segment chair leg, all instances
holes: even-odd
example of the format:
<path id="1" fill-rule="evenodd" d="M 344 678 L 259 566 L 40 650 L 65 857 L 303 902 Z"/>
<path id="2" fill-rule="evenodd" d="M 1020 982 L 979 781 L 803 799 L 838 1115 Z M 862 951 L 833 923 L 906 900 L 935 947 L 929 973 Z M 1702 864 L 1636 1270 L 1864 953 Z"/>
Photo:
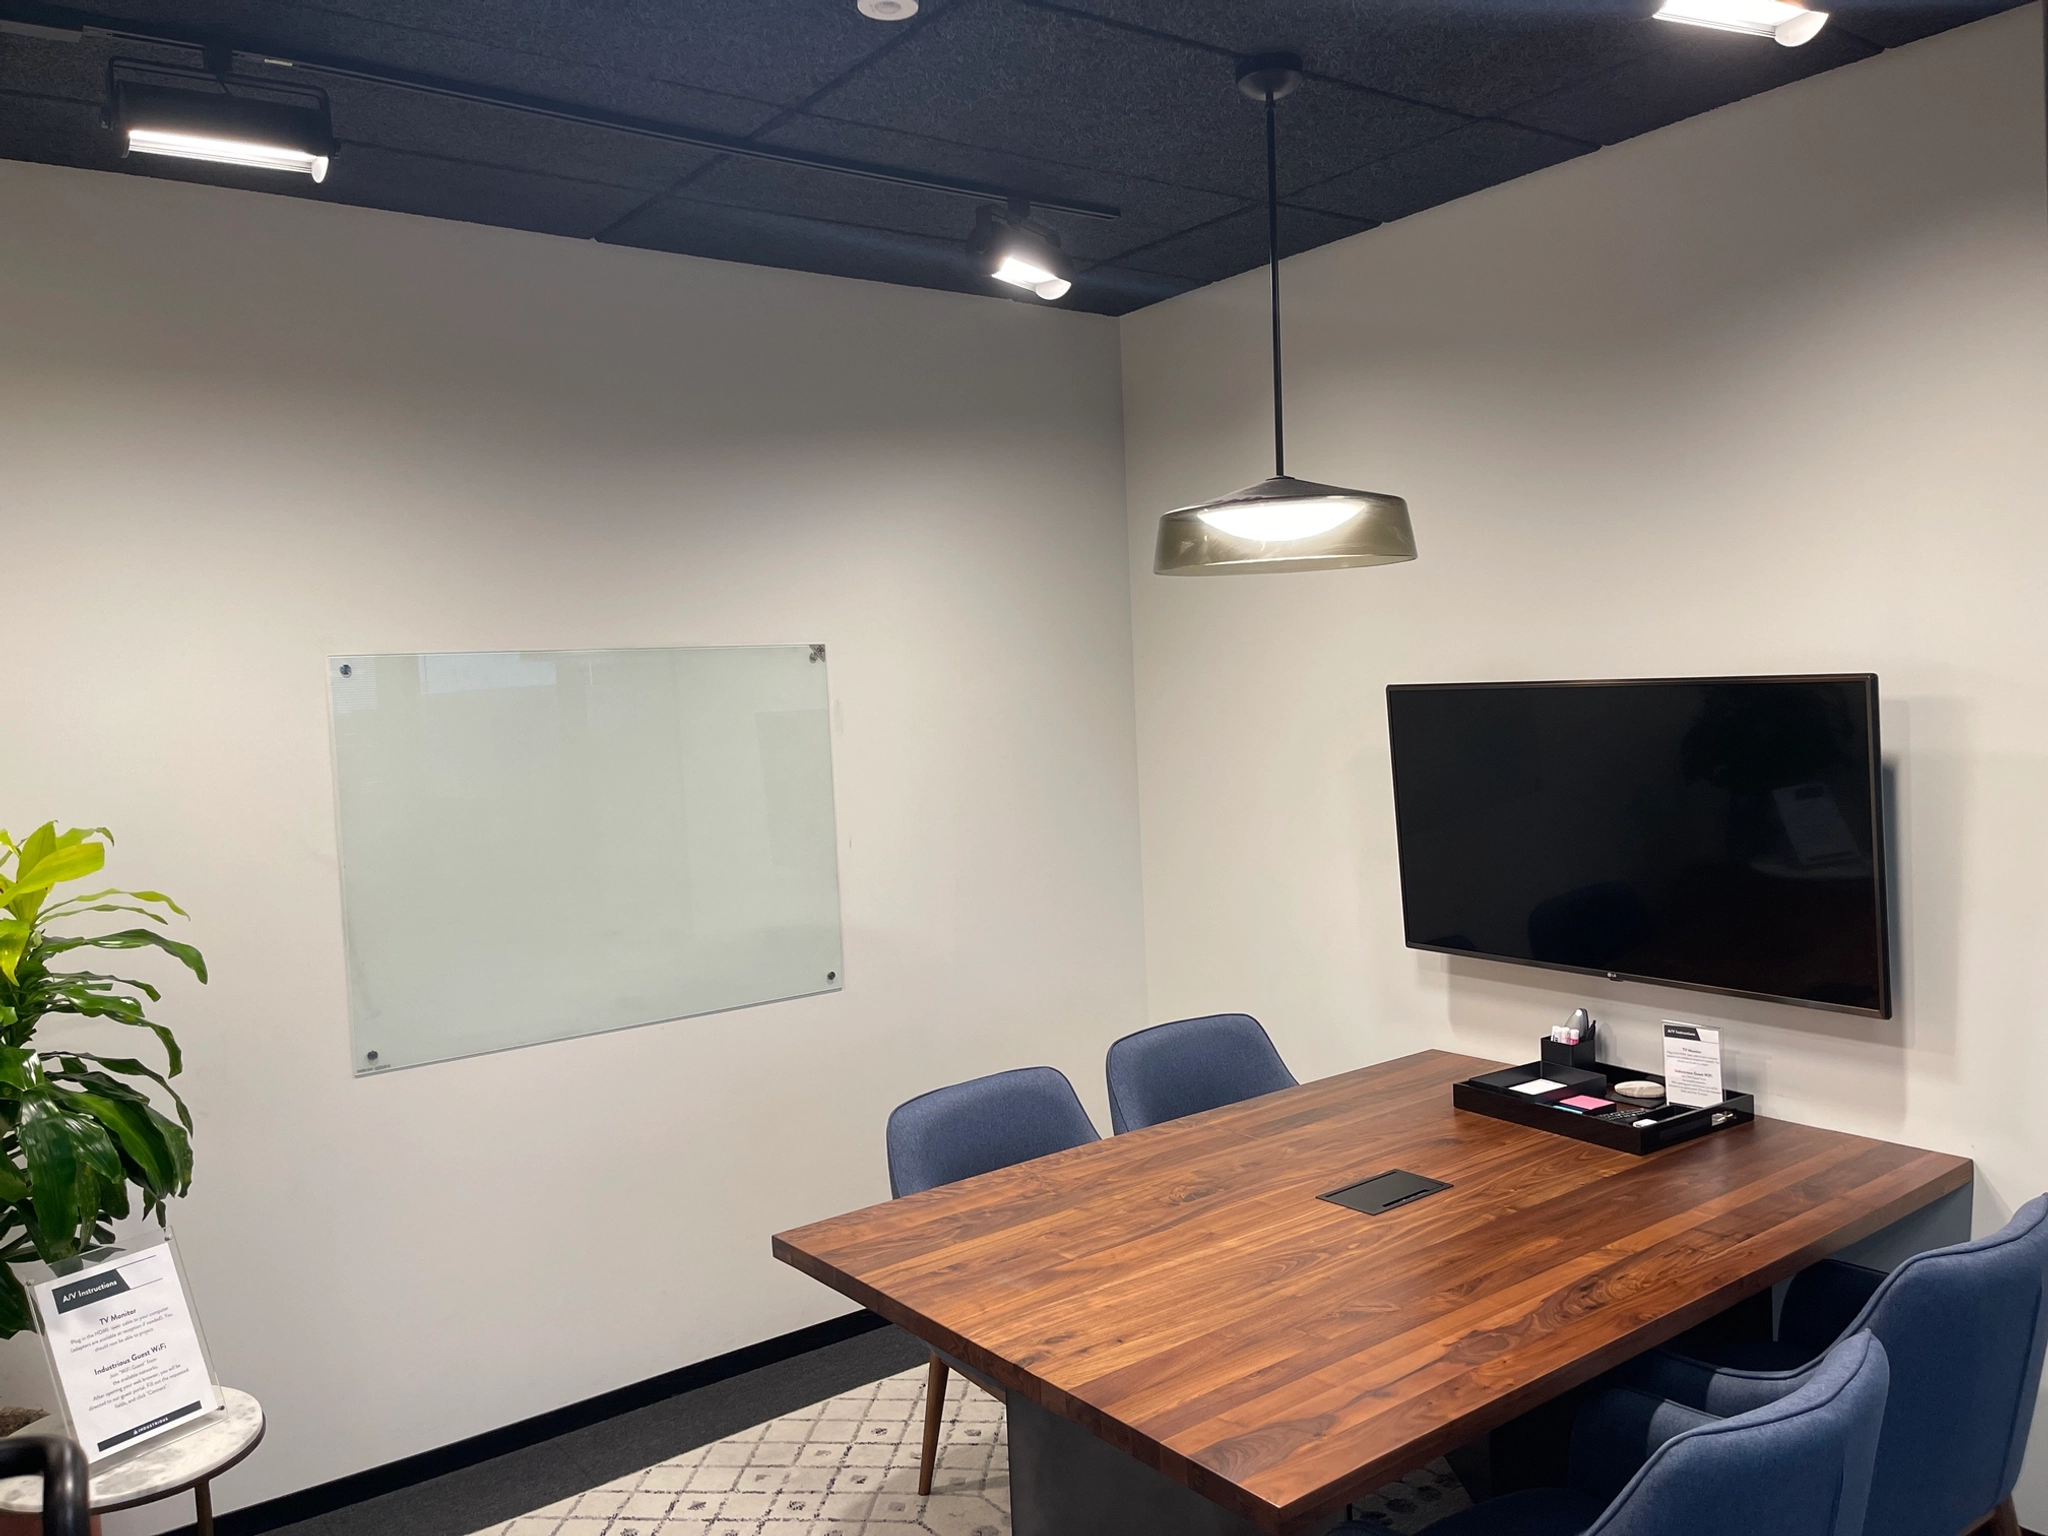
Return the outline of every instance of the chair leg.
<path id="1" fill-rule="evenodd" d="M 950 1368 L 934 1353 L 929 1364 L 924 1431 L 919 1473 L 918 1492 L 921 1497 L 930 1495 L 934 1475 L 936 1455 Z"/>

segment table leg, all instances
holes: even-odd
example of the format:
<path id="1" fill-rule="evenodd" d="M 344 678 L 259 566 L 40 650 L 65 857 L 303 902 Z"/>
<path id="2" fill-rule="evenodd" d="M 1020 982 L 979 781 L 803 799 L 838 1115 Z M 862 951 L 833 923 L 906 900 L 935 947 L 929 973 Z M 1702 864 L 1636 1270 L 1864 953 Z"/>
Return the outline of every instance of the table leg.
<path id="1" fill-rule="evenodd" d="M 195 1536 L 213 1536 L 214 1524 L 209 1480 L 200 1480 L 194 1488 L 196 1514 L 195 1523 Z"/>
<path id="2" fill-rule="evenodd" d="M 1103 1441 L 1078 1424 L 1042 1408 L 1014 1390 L 1006 1395 L 1013 1536 L 1259 1536 L 1257 1527 Z"/>

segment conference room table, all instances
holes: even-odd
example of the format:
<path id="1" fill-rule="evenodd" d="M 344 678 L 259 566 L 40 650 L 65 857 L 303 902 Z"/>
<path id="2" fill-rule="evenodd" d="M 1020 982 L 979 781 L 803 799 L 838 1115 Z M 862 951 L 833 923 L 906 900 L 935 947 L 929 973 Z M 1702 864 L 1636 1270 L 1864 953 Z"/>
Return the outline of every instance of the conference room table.
<path id="1" fill-rule="evenodd" d="M 1646 1156 L 1619 1152 L 1452 1107 L 1451 1084 L 1503 1064 L 1429 1050 L 898 1199 L 776 1235 L 775 1255 L 997 1381 L 1006 1391 L 1015 1536 L 1289 1536 L 1326 1529 L 1357 1499 L 1852 1244 L 1925 1225 L 1929 1207 L 1967 1215 L 1970 1160 L 1762 1117 Z M 1394 1168 L 1425 1175 L 1451 1187 L 1374 1216 L 1317 1197 Z"/>

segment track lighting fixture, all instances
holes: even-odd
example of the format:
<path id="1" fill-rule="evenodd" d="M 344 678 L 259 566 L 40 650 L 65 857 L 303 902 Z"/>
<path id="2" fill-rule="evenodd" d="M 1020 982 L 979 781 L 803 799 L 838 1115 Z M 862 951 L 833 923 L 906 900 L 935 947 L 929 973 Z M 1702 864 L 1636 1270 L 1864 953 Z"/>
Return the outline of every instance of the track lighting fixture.
<path id="1" fill-rule="evenodd" d="M 1050 301 L 1064 296 L 1072 287 L 1073 265 L 1060 248 L 1057 234 L 1029 221 L 1029 205 L 1013 200 L 1005 210 L 986 205 L 977 211 L 975 227 L 966 245 L 969 253 L 992 278 L 1034 292 L 1039 298 Z"/>
<path id="2" fill-rule="evenodd" d="M 227 71 L 199 71 L 118 58 L 110 63 L 103 124 L 121 136 L 124 154 L 139 153 L 307 175 L 317 184 L 325 179 L 334 147 L 328 103 L 324 91 L 235 76 Z"/>
<path id="3" fill-rule="evenodd" d="M 1807 43 L 1822 30 L 1829 18 L 1829 12 L 1813 10 L 1786 0 L 1665 0 L 1655 19 L 1773 38 L 1782 46 L 1793 47 Z"/>
<path id="4" fill-rule="evenodd" d="M 1264 105 L 1267 160 L 1267 206 L 1275 472 L 1271 478 L 1221 498 L 1165 513 L 1158 528 L 1154 570 L 1165 575 L 1276 573 L 1386 564 L 1412 560 L 1418 556 L 1406 502 L 1400 497 L 1304 481 L 1285 474 L 1278 232 L 1276 102 L 1302 83 L 1301 60 L 1293 55 L 1268 55 L 1244 61 L 1237 78 L 1240 92 Z"/>

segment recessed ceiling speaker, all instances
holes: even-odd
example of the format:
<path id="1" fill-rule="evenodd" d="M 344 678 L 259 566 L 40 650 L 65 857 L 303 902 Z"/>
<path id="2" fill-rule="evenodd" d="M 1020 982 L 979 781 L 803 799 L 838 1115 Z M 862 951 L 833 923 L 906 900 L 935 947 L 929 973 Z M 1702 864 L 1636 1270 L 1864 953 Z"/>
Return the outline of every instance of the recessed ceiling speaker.
<path id="1" fill-rule="evenodd" d="M 919 7 L 918 0 L 857 0 L 857 8 L 863 15 L 875 20 L 889 22 L 906 20 L 917 14 Z"/>

